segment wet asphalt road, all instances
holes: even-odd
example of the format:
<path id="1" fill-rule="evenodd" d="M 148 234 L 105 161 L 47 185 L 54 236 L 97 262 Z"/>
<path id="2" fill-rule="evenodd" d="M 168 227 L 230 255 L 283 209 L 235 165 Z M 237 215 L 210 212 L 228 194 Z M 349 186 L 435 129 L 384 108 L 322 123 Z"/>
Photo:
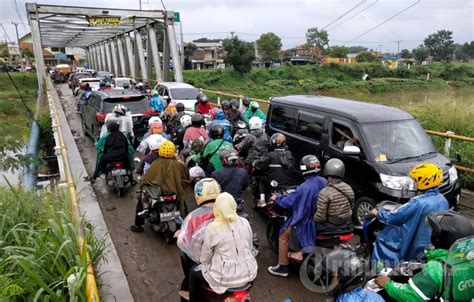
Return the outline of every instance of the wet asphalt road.
<path id="1" fill-rule="evenodd" d="M 120 198 L 106 186 L 102 179 L 97 179 L 94 189 L 109 231 L 118 253 L 135 301 L 179 301 L 178 290 L 183 277 L 177 245 L 167 245 L 161 236 L 148 229 L 143 233 L 133 233 L 128 228 L 133 224 L 135 208 L 134 189 L 128 190 L 125 196 Z M 286 298 L 291 298 L 294 302 L 301 301 L 324 301 L 324 296 L 310 291 L 303 287 L 298 277 L 298 268 L 294 267 L 290 277 L 286 279 L 269 275 L 266 267 L 277 264 L 277 255 L 269 249 L 265 235 L 265 220 L 248 206 L 247 212 L 253 216 L 251 223 L 253 229 L 259 235 L 260 243 L 259 253 L 257 260 L 259 266 L 258 275 L 251 292 L 252 301 L 281 301 Z M 96 160 L 96 151 L 91 139 L 83 135 L 80 116 L 75 109 L 75 101 L 66 83 L 56 86 L 62 96 L 62 102 L 67 118 L 88 173 L 92 175 Z M 188 187 L 186 197 L 187 205 L 190 210 L 194 209 L 195 205 L 192 193 L 192 188 Z M 247 199 L 250 194 L 246 194 Z"/>

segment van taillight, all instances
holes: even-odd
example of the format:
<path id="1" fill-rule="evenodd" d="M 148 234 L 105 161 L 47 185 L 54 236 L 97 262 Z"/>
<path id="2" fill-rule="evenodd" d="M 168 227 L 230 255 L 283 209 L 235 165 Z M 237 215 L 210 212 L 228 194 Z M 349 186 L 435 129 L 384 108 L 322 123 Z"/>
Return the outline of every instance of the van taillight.
<path id="1" fill-rule="evenodd" d="M 152 109 L 148 109 L 144 111 L 143 114 L 146 115 L 154 115 L 158 114 L 158 112 Z"/>
<path id="2" fill-rule="evenodd" d="M 106 116 L 105 114 L 101 113 L 96 113 L 96 119 L 99 121 L 104 121 Z"/>

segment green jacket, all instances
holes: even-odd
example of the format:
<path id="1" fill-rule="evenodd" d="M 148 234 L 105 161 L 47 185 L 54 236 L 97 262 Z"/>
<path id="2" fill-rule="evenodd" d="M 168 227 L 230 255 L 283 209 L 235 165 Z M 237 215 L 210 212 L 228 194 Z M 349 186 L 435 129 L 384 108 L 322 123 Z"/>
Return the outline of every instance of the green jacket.
<path id="1" fill-rule="evenodd" d="M 198 160 L 199 163 L 203 163 L 203 159 L 208 156 L 212 155 L 212 156 L 209 161 L 210 165 L 211 163 L 216 171 L 222 168 L 222 164 L 220 160 L 219 154 L 220 150 L 224 149 L 225 148 L 233 148 L 233 145 L 230 143 L 221 139 L 216 139 L 206 144 L 206 145 Z"/>
<path id="2" fill-rule="evenodd" d="M 100 163 L 101 159 L 102 159 L 104 146 L 107 138 L 109 134 L 109 132 L 105 132 L 107 133 L 102 136 L 101 136 L 99 140 L 95 143 L 95 146 L 97 150 L 97 163 Z M 128 143 L 128 151 L 130 163 L 130 171 L 134 171 L 135 170 L 134 157 L 134 152 L 132 144 L 128 141 L 128 137 L 127 139 Z"/>
<path id="3" fill-rule="evenodd" d="M 243 117 L 244 121 L 248 123 L 251 117 L 258 117 L 263 120 L 261 121 L 265 124 L 266 116 L 261 109 L 257 109 L 255 112 L 248 108 L 243 115 Z"/>
<path id="4" fill-rule="evenodd" d="M 443 278 L 444 272 L 441 260 L 447 260 L 448 250 L 438 249 L 437 250 L 429 251 L 426 255 L 429 262 L 424 266 L 422 271 L 411 278 L 407 284 L 397 283 L 391 280 L 386 283 L 384 287 L 389 297 L 397 301 L 411 301 L 409 302 L 425 301 L 442 295 L 441 291 L 443 287 Z"/>

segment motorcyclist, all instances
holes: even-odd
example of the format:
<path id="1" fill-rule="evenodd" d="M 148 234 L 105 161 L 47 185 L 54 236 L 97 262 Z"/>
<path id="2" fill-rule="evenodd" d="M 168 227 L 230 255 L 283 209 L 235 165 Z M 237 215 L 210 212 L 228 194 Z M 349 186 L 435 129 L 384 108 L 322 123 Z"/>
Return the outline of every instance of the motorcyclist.
<path id="1" fill-rule="evenodd" d="M 177 146 L 178 150 L 181 151 L 184 147 L 183 139 L 186 131 L 192 124 L 192 117 L 189 115 L 185 115 L 180 118 L 180 123 L 175 130 L 172 136 L 173 143 Z"/>
<path id="2" fill-rule="evenodd" d="M 207 96 L 205 94 L 199 93 L 196 98 L 197 100 L 197 104 L 195 110 L 196 113 L 199 113 L 203 115 L 210 114 L 210 109 L 211 111 L 212 107 L 208 100 Z"/>
<path id="3" fill-rule="evenodd" d="M 446 212 L 436 212 L 432 213 L 427 216 L 427 221 L 431 230 L 431 243 L 434 247 L 434 250 L 430 250 L 425 253 L 428 260 L 421 271 L 409 279 L 408 283 L 398 283 L 385 276 L 380 276 L 376 278 L 375 283 L 384 289 L 390 298 L 396 301 L 409 301 L 418 302 L 425 301 L 468 301 L 474 297 L 474 287 L 470 286 L 460 289 L 463 281 L 466 283 L 473 279 L 472 258 L 474 251 L 474 238 L 469 236 L 474 235 L 474 229 L 470 221 L 458 213 L 451 211 Z M 462 238 L 466 238 L 466 251 L 454 251 L 457 263 L 468 262 L 467 267 L 462 267 L 463 275 L 448 272 L 454 269 L 448 263 L 449 259 L 448 254 L 450 248 L 457 240 Z M 468 300 L 461 299 L 460 295 Z"/>
<path id="4" fill-rule="evenodd" d="M 159 115 L 162 121 L 163 125 L 165 129 L 165 133 L 168 133 L 168 131 L 167 127 L 169 123 L 170 117 L 170 115 L 166 110 L 162 112 L 161 111 L 160 115 Z"/>
<path id="5" fill-rule="evenodd" d="M 233 99 L 230 101 L 229 108 L 230 109 L 225 110 L 225 114 L 226 116 L 231 122 L 234 128 L 234 130 L 236 130 L 237 124 L 239 121 L 243 121 L 241 112 L 239 110 L 239 103 L 237 100 Z"/>
<path id="6" fill-rule="evenodd" d="M 219 155 L 223 168 L 212 172 L 211 177 L 215 179 L 220 185 L 222 189 L 222 192 L 226 192 L 232 195 L 237 203 L 237 208 L 239 212 L 243 212 L 243 203 L 242 192 L 248 187 L 249 183 L 249 176 L 246 171 L 238 166 L 239 165 L 238 160 L 239 160 L 237 151 L 232 148 L 223 148 L 219 153 Z"/>
<path id="7" fill-rule="evenodd" d="M 328 178 L 327 186 L 322 190 L 317 198 L 316 211 L 314 215 L 314 219 L 316 222 L 317 231 L 321 234 L 347 230 L 348 232 L 352 231 L 352 206 L 355 196 L 351 186 L 342 181 L 345 173 L 345 165 L 340 159 L 332 158 L 325 163 L 324 170 L 324 176 Z"/>
<path id="8" fill-rule="evenodd" d="M 221 108 L 224 112 L 225 114 L 230 108 L 230 102 L 229 100 L 226 100 L 222 101 L 220 105 L 221 105 Z"/>
<path id="9" fill-rule="evenodd" d="M 144 95 L 146 94 L 146 90 L 143 83 L 142 82 L 138 82 L 137 85 L 137 91 L 142 94 Z"/>
<path id="10" fill-rule="evenodd" d="M 168 129 L 169 133 L 173 133 L 178 126 L 179 126 L 181 117 L 185 115 L 185 107 L 183 103 L 180 102 L 176 104 L 176 113 L 172 115 L 168 123 Z"/>
<path id="11" fill-rule="evenodd" d="M 163 143 L 162 139 L 159 138 L 161 137 L 153 137 L 153 136 L 148 139 L 148 147 L 150 151 L 141 161 L 139 165 L 136 170 L 136 174 L 140 176 L 141 176 L 147 172 L 149 168 L 153 161 L 155 161 L 159 156 L 159 149 L 162 143 Z"/>
<path id="12" fill-rule="evenodd" d="M 220 125 L 223 127 L 224 131 L 224 140 L 228 142 L 232 142 L 232 126 L 231 122 L 227 119 L 225 118 L 224 111 L 221 109 L 217 109 L 216 112 L 215 117 L 211 124 L 211 128 L 213 124 L 214 125 Z"/>
<path id="13" fill-rule="evenodd" d="M 167 112 L 169 116 L 170 117 L 174 115 L 177 111 L 176 106 L 177 105 L 176 101 L 172 100 L 171 100 L 165 110 L 165 112 Z"/>
<path id="14" fill-rule="evenodd" d="M 191 121 L 192 125 L 186 131 L 183 138 L 183 144 L 184 148 L 188 148 L 194 140 L 199 139 L 203 141 L 205 143 L 208 141 L 209 137 L 205 129 L 202 127 L 204 122 L 204 118 L 202 114 L 196 113 L 191 117 Z"/>
<path id="15" fill-rule="evenodd" d="M 137 151 L 143 153 L 143 154 L 147 154 L 150 146 L 150 143 L 155 141 L 156 140 L 160 142 L 160 144 L 167 140 L 162 134 L 163 134 L 163 125 L 158 123 L 152 123 L 150 126 L 150 131 L 151 135 L 141 141 L 139 146 L 137 147 Z"/>
<path id="16" fill-rule="evenodd" d="M 156 111 L 160 113 L 164 111 L 166 106 L 166 101 L 165 101 L 158 95 L 158 91 L 156 90 L 152 90 L 151 93 L 151 97 L 148 101 L 151 108 Z"/>
<path id="17" fill-rule="evenodd" d="M 184 299 L 189 300 L 189 275 L 191 267 L 200 262 L 202 246 L 207 225 L 214 219 L 213 206 L 216 198 L 221 193 L 221 189 L 217 181 L 211 178 L 203 178 L 196 183 L 194 187 L 194 194 L 196 203 L 198 207 L 186 216 L 180 230 L 175 235 L 177 238 L 177 244 L 180 249 L 182 267 L 184 275 L 179 294 Z"/>
<path id="18" fill-rule="evenodd" d="M 205 146 L 202 152 L 197 160 L 198 164 L 203 168 L 207 175 L 210 175 L 213 171 L 218 170 L 222 168 L 222 164 L 219 158 L 219 153 L 221 149 L 228 148 L 233 148 L 233 145 L 223 139 L 224 135 L 224 128 L 218 124 L 213 124 L 209 130 L 210 140 Z"/>
<path id="19" fill-rule="evenodd" d="M 443 171 L 436 165 L 429 163 L 422 163 L 415 166 L 407 175 L 413 180 L 416 189 L 420 194 L 393 211 L 379 210 L 375 209 L 371 212 L 381 222 L 386 225 L 382 231 L 380 231 L 374 244 L 373 259 L 377 261 L 381 261 L 390 267 L 400 261 L 417 259 L 430 244 L 430 238 L 431 230 L 425 222 L 426 216 L 433 212 L 448 210 L 449 206 L 445 197 L 439 192 L 438 188 L 443 182 Z"/>
<path id="20" fill-rule="evenodd" d="M 266 116 L 260 108 L 258 102 L 254 101 L 252 101 L 249 106 L 249 107 L 243 115 L 243 117 L 244 121 L 249 122 L 250 118 L 255 117 L 257 117 L 261 119 L 262 120 L 262 124 L 265 124 L 266 118 Z"/>
<path id="21" fill-rule="evenodd" d="M 289 276 L 288 266 L 290 257 L 301 261 L 302 255 L 300 252 L 293 253 L 289 253 L 289 246 L 290 238 L 296 238 L 303 252 L 304 251 L 315 246 L 316 228 L 313 216 L 316 209 L 315 201 L 321 191 L 326 186 L 327 182 L 323 177 L 318 176 L 320 169 L 320 162 L 316 156 L 312 155 L 305 155 L 300 162 L 300 167 L 306 180 L 292 192 L 285 197 L 272 195 L 271 199 L 278 205 L 290 211 L 290 215 L 281 228 L 279 238 L 278 265 L 268 267 L 268 272 L 273 275 L 284 277 Z"/>
<path id="22" fill-rule="evenodd" d="M 120 126 L 120 131 L 127 136 L 132 143 L 134 142 L 135 136 L 133 128 L 133 120 L 130 112 L 127 107 L 121 104 L 115 105 L 112 113 L 108 113 L 105 118 L 105 123 L 110 119 L 118 119 Z M 104 126 L 101 131 L 101 137 L 104 132 Z"/>
<path id="23" fill-rule="evenodd" d="M 188 170 L 184 164 L 176 159 L 176 150 L 174 145 L 171 141 L 166 141 L 159 147 L 159 158 L 153 162 L 148 170 L 141 179 L 141 186 L 149 184 L 160 186 L 163 192 L 173 192 L 176 194 L 180 211 L 183 218 L 185 215 L 184 190 L 184 181 L 190 180 Z M 143 205 L 140 198 L 137 202 L 135 217 L 135 224 L 130 227 L 131 231 L 136 232 L 143 232 L 144 216 L 138 214 L 143 211 Z"/>
<path id="24" fill-rule="evenodd" d="M 286 142 L 286 136 L 280 133 L 274 133 L 270 139 L 270 151 L 268 156 L 254 162 L 254 168 L 262 172 L 265 176 L 265 181 L 260 182 L 261 186 L 259 191 L 267 196 L 270 190 L 270 182 L 275 181 L 282 186 L 295 186 L 301 184 L 304 180 L 299 170 L 297 170 L 297 163 L 291 151 L 287 149 Z M 259 202 L 258 206 L 265 206 L 265 199 Z"/>
<path id="25" fill-rule="evenodd" d="M 242 99 L 242 107 L 240 109 L 241 114 L 243 115 L 247 110 L 248 109 L 251 102 L 251 99 L 249 97 L 245 96 Z"/>
<path id="26" fill-rule="evenodd" d="M 148 121 L 148 128 L 147 132 L 144 135 L 142 139 L 144 140 L 145 139 L 149 136 L 151 135 L 151 130 L 150 128 L 153 123 L 156 123 L 163 124 L 162 119 L 157 116 L 152 116 Z"/>
<path id="27" fill-rule="evenodd" d="M 133 153 L 133 149 L 131 143 L 125 135 L 119 131 L 120 129 L 120 122 L 116 119 L 109 119 L 106 123 L 107 133 L 98 140 L 96 144 L 97 154 L 97 158 L 95 170 L 91 178 L 87 178 L 93 184 L 97 178 L 101 173 L 106 171 L 106 167 L 108 163 L 121 162 L 124 168 L 130 170 L 131 183 L 134 184 L 133 175 L 134 166 Z"/>
<path id="28" fill-rule="evenodd" d="M 263 128 L 262 120 L 258 117 L 254 117 L 249 120 L 249 126 L 250 132 L 240 143 L 236 145 L 236 149 L 239 151 L 239 155 L 246 158 L 245 162 L 246 168 L 250 173 L 251 169 L 251 163 L 261 157 L 265 157 L 268 153 L 269 139 Z"/>

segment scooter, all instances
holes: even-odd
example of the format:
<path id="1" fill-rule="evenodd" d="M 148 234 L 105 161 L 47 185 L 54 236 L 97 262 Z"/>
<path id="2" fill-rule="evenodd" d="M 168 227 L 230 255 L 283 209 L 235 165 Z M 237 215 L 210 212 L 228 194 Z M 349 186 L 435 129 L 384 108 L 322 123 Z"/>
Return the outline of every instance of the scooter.
<path id="1" fill-rule="evenodd" d="M 119 197 L 123 197 L 124 195 L 126 186 L 131 182 L 130 173 L 129 169 L 125 169 L 122 162 L 115 162 L 107 164 L 106 169 L 106 183 L 109 187 L 113 187 L 116 190 Z"/>
<path id="2" fill-rule="evenodd" d="M 250 296 L 250 291 L 253 285 L 252 283 L 248 283 L 244 286 L 239 288 L 235 288 L 229 289 L 223 294 L 218 294 L 214 292 L 211 288 L 207 286 L 203 286 L 204 292 L 208 301 L 211 302 L 247 302 L 251 301 Z"/>
<path id="3" fill-rule="evenodd" d="M 171 192 L 163 192 L 161 187 L 150 184 L 145 184 L 141 194 L 142 201 L 144 206 L 144 210 L 138 214 L 147 217 L 147 222 L 154 231 L 163 234 L 167 243 L 171 244 L 175 241 L 174 234 L 181 226 L 183 222 L 183 218 L 181 217 L 176 194 Z"/>

